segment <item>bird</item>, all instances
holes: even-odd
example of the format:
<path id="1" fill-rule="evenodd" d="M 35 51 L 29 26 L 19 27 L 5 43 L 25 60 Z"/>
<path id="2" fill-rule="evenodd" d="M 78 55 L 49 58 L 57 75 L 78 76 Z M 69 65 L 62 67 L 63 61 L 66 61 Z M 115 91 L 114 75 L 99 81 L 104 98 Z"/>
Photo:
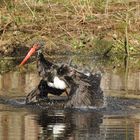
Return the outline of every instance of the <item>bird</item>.
<path id="1" fill-rule="evenodd" d="M 103 103 L 103 92 L 101 88 L 100 89 L 101 75 L 100 73 L 91 74 L 93 73 L 84 73 L 67 64 L 57 65 L 56 64 L 51 62 L 47 59 L 46 60 L 44 56 L 41 49 L 42 48 L 40 44 L 37 43 L 33 45 L 33 46 L 28 53 L 19 66 L 20 66 L 24 65 L 29 58 L 36 52 L 37 52 L 37 69 L 40 77 L 42 78 L 39 83 L 26 97 L 26 103 L 30 103 L 34 102 L 34 98 L 35 96 L 35 100 L 39 100 L 41 98 L 48 98 L 48 93 L 52 93 L 51 94 L 60 96 L 63 92 L 66 92 L 68 99 L 64 103 L 64 107 L 67 108 L 77 108 L 85 106 L 87 107 L 94 106 L 98 106 Z"/>
<path id="2" fill-rule="evenodd" d="M 67 86 L 68 88 L 68 86 L 65 80 L 60 79 L 57 75 L 57 70 L 59 67 L 59 66 L 53 63 L 46 59 L 45 58 L 42 52 L 42 45 L 38 43 L 35 43 L 31 48 L 25 57 L 22 61 L 19 66 L 23 66 L 31 56 L 37 52 L 37 68 L 39 76 L 42 78 L 39 83 L 38 86 L 29 93 L 26 98 L 26 99 L 29 103 L 31 99 L 36 96 L 38 98 L 48 98 L 48 93 L 55 95 L 61 96 L 60 95 L 65 92 L 68 98 Z"/>

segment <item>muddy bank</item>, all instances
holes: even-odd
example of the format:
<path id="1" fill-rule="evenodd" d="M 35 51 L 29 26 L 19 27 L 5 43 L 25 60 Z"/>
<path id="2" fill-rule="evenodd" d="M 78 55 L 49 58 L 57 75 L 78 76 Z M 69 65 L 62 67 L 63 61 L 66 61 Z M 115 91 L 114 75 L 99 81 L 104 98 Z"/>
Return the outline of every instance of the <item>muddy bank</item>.
<path id="1" fill-rule="evenodd" d="M 56 0 L 52 1 L 34 1 L 30 0 L 27 2 L 19 0 L 20 1 L 8 1 L 0 2 L 1 4 L 0 8 L 1 12 L 0 29 L 0 56 L 19 56 L 23 55 L 28 47 L 36 40 L 45 40 L 46 43 L 45 52 L 54 54 L 60 52 L 64 53 L 67 52 L 84 53 L 88 55 L 88 52 L 96 52 L 99 54 L 111 55 L 112 53 L 125 54 L 127 46 L 128 46 L 130 53 L 134 54 L 140 51 L 140 42 L 139 38 L 140 36 L 139 32 L 140 20 L 139 15 L 140 11 L 139 6 L 139 2 L 130 0 L 126 2 L 114 1 L 107 3 L 103 1 L 95 2 L 97 1 L 80 1 L 82 0 L 74 1 L 60 1 Z"/>
<path id="2" fill-rule="evenodd" d="M 0 52 L 0 57 L 7 57 L 5 56 L 14 57 L 19 57 L 24 56 L 28 53 L 26 52 L 30 49 L 24 44 L 18 43 L 12 43 L 10 44 L 5 44 L 1 45 Z"/>

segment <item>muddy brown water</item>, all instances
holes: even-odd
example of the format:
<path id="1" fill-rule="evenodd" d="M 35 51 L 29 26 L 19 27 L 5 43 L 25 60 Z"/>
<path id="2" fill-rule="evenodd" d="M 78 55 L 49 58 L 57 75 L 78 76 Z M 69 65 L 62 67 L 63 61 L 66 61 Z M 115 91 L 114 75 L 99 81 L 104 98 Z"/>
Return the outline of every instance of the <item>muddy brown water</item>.
<path id="1" fill-rule="evenodd" d="M 36 106 L 25 105 L 25 97 L 36 84 L 37 86 L 39 79 L 35 69 L 30 70 L 30 64 L 24 72 L 16 68 L 17 63 L 12 63 L 12 67 L 16 66 L 14 70 L 6 72 L 0 75 L 0 140 L 20 140 L 24 139 L 29 140 L 47 140 L 45 139 L 54 140 L 68 140 L 134 140 L 139 140 L 140 138 L 140 73 L 139 58 L 132 58 L 120 60 L 113 61 L 109 60 L 103 60 L 92 58 L 70 56 L 73 60 L 74 65 L 77 65 L 81 68 L 89 69 L 95 71 L 102 70 L 102 79 L 101 86 L 104 92 L 104 108 L 94 108 L 84 109 L 86 108 L 72 110 L 54 109 L 41 109 L 40 107 Z M 69 58 L 60 56 L 54 62 L 68 62 Z"/>

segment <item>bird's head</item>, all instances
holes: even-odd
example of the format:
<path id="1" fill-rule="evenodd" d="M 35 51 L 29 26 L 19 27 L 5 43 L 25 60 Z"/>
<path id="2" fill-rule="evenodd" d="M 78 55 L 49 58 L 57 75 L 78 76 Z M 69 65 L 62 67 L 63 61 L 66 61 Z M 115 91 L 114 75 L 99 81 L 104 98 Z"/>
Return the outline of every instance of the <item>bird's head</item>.
<path id="1" fill-rule="evenodd" d="M 44 47 L 44 43 L 40 42 L 42 43 L 37 43 L 33 44 L 33 45 L 30 50 L 29 50 L 27 54 L 23 60 L 20 64 L 19 66 L 20 66 L 24 65 L 31 56 L 36 52 L 39 54 L 42 52 L 42 48 Z"/>
<path id="2" fill-rule="evenodd" d="M 58 68 L 57 73 L 59 76 L 66 76 L 73 77 L 71 76 L 75 75 L 75 70 L 73 68 L 66 64 L 63 64 Z"/>

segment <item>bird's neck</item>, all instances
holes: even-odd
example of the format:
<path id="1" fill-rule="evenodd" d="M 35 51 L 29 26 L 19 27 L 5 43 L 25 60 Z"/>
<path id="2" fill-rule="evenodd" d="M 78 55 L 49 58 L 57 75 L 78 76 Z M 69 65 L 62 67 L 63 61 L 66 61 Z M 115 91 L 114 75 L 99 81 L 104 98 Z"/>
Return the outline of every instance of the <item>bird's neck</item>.
<path id="1" fill-rule="evenodd" d="M 49 61 L 46 59 L 45 58 L 43 54 L 42 53 L 41 51 L 39 54 L 38 52 L 37 59 L 39 62 L 40 60 L 40 63 L 44 64 L 48 67 L 51 67 L 53 64 Z"/>

